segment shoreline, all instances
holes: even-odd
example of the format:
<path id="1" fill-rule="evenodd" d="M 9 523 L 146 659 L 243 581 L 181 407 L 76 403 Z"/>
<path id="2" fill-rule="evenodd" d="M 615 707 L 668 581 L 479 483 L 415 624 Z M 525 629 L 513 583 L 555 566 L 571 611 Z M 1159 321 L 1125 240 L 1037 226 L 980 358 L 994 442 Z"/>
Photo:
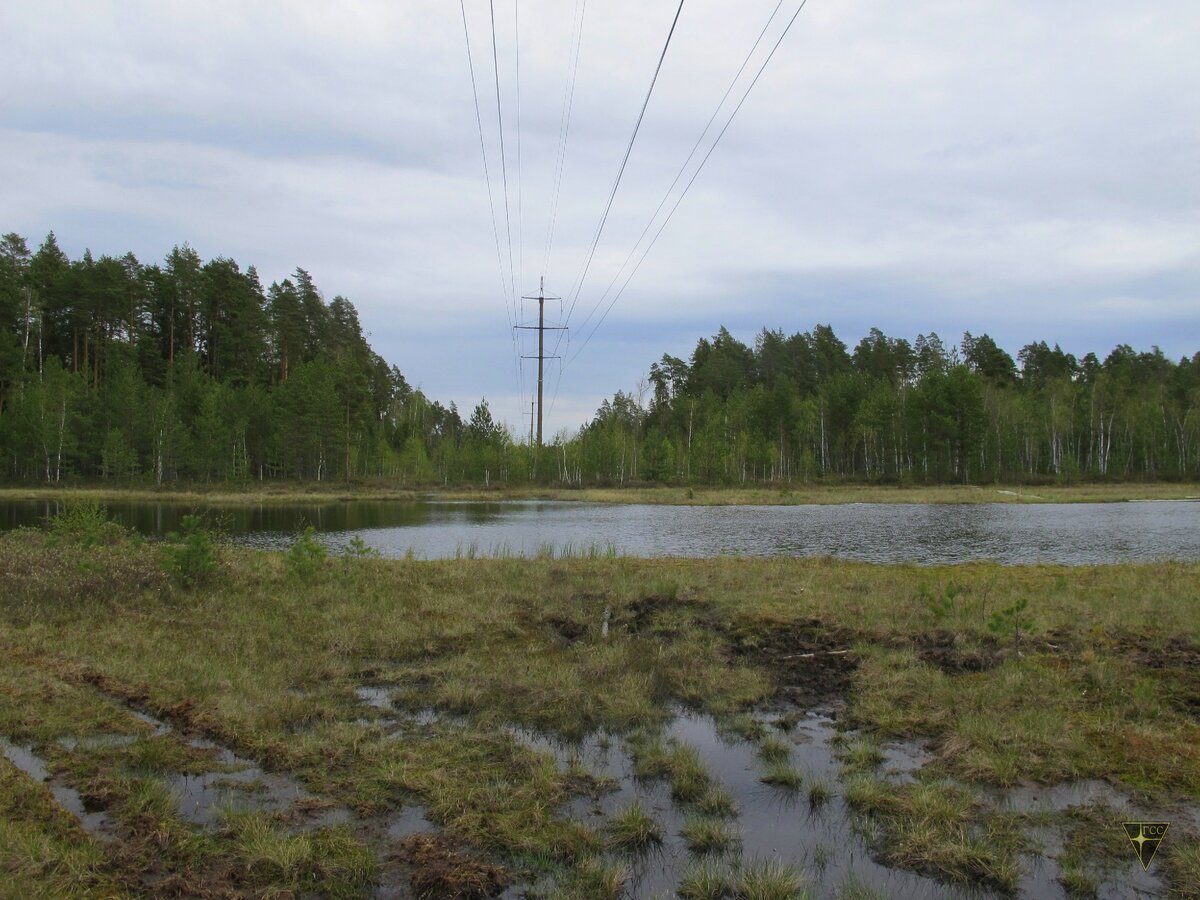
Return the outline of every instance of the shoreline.
<path id="1" fill-rule="evenodd" d="M 0 502 L 79 500 L 83 501 L 197 503 L 217 505 L 317 504 L 355 502 L 414 502 L 469 501 L 479 502 L 548 501 L 618 504 L 696 506 L 749 505 L 778 506 L 839 505 L 859 503 L 924 504 L 1026 504 L 1200 501 L 1200 482 L 1165 483 L 1161 482 L 1031 486 L 1008 485 L 964 486 L 805 485 L 780 488 L 670 487 L 566 488 L 415 488 L 380 485 L 310 484 L 235 487 L 227 485 L 150 488 L 98 485 L 50 487 L 40 486 L 0 487 Z"/>

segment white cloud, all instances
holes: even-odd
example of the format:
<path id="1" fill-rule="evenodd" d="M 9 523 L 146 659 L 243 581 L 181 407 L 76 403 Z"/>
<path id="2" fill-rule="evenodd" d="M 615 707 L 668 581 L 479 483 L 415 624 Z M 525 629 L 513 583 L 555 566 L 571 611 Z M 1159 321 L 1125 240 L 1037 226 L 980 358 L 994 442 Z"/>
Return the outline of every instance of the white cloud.
<path id="1" fill-rule="evenodd" d="M 1184 0 L 1130 6 L 1111 0 L 930 0 L 905 6 L 878 0 L 810 1 L 745 107 L 625 294 L 561 383 L 555 424 L 584 420 L 602 395 L 631 386 L 661 352 L 683 353 L 722 322 L 803 328 L 827 320 L 851 343 L 872 323 L 887 330 L 990 331 L 1019 343 L 1043 337 L 1094 341 L 1101 354 L 1120 340 L 1159 342 L 1171 353 L 1194 352 L 1200 325 L 1200 125 L 1200 6 Z M 304 265 L 327 293 L 351 296 L 379 350 L 434 395 L 471 405 L 483 393 L 516 428 L 528 406 L 518 396 L 457 3 L 12 3 L 0 11 L 0 145 L 6 179 L 0 227 L 39 237 L 53 227 L 71 252 L 134 252 L 153 261 L 180 241 L 257 266 L 268 281 Z M 612 279 L 776 2 L 690 0 L 683 15 L 572 324 L 579 325 Z M 567 294 L 582 262 L 676 3 L 589 3 L 549 285 Z M 521 0 L 522 174 L 517 180 L 515 128 L 508 133 L 509 207 L 524 292 L 542 271 L 573 3 Z M 487 5 L 467 2 L 504 262 L 507 258 Z M 512 4 L 496 3 L 505 115 L 514 122 Z"/>

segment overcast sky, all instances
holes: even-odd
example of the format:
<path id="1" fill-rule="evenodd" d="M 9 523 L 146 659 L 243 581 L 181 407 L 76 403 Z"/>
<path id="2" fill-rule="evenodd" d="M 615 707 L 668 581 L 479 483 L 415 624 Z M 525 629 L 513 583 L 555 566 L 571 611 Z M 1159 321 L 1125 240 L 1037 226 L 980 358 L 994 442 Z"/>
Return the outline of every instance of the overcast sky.
<path id="1" fill-rule="evenodd" d="M 1178 356 L 1200 350 L 1200 6 L 1195 0 L 912 0 L 810 0 L 649 256 L 589 342 L 586 320 L 634 245 L 779 0 L 687 0 L 573 317 L 567 361 L 546 430 L 580 425 L 612 391 L 633 388 L 664 351 L 682 356 L 723 324 L 748 343 L 763 325 L 792 332 L 827 322 L 851 346 L 873 325 L 892 335 L 989 333 L 1011 352 L 1041 338 L 1080 354 L 1125 342 Z M 144 263 L 161 260 L 176 242 L 257 266 L 265 282 L 306 267 L 329 299 L 340 293 L 355 302 L 374 348 L 433 397 L 469 408 L 483 395 L 509 424 L 525 429 L 532 369 L 518 370 L 491 218 L 459 3 L 449 0 L 342 3 L 182 2 L 53 2 L 0 4 L 0 231 L 16 230 L 35 244 L 52 228 L 69 254 L 135 252 Z M 677 6 L 676 0 L 591 0 L 587 5 L 552 253 L 544 264 L 576 0 L 495 0 L 515 286 L 527 294 L 544 273 L 549 289 L 570 298 Z M 505 270 L 508 258 L 488 5 L 465 0 Z M 737 99 L 799 1 L 784 1 L 733 99 Z M 520 17 L 520 171 L 517 165 L 515 11 Z"/>

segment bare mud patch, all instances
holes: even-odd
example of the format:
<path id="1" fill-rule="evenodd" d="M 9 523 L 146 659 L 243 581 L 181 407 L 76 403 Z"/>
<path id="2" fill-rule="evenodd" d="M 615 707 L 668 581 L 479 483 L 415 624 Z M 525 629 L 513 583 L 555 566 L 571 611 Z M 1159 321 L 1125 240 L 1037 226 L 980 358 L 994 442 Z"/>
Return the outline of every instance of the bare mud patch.
<path id="1" fill-rule="evenodd" d="M 423 833 L 412 835 L 401 842 L 397 856 L 412 867 L 411 882 L 415 895 L 423 900 L 481 900 L 499 895 L 512 880 L 509 872 L 504 868 L 484 862 L 467 852 L 455 842 L 443 835 Z"/>

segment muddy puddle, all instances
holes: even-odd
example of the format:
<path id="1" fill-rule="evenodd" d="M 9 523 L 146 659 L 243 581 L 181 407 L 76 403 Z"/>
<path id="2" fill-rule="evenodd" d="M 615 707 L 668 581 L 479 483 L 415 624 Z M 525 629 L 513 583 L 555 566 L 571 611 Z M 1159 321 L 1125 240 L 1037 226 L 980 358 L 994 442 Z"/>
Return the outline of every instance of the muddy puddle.
<path id="1" fill-rule="evenodd" d="M 292 823 L 306 830 L 348 822 L 353 818 L 349 811 L 329 804 L 307 791 L 298 780 L 285 775 L 266 771 L 254 763 L 207 739 L 193 738 L 187 741 L 194 748 L 208 751 L 224 770 L 194 775 L 169 775 L 164 779 L 177 798 L 180 816 L 189 823 L 205 827 L 218 826 L 222 815 L 228 812 L 259 811 L 291 814 Z"/>
<path id="2" fill-rule="evenodd" d="M 733 797 L 737 811 L 730 824 L 738 837 L 736 847 L 716 858 L 729 862 L 773 861 L 803 868 L 817 896 L 831 895 L 852 877 L 891 896 L 922 898 L 983 897 L 989 894 L 949 888 L 931 879 L 875 864 L 861 836 L 856 833 L 838 790 L 839 765 L 832 743 L 835 731 L 832 717 L 815 713 L 799 720 L 786 734 L 775 728 L 772 718 L 763 723 L 789 743 L 791 764 L 805 775 L 800 789 L 775 788 L 760 781 L 765 769 L 754 744 L 722 734 L 711 718 L 682 711 L 663 732 L 663 739 L 692 747 L 711 776 Z M 664 780 L 641 781 L 635 775 L 631 748 L 622 737 L 597 734 L 577 743 L 559 741 L 525 728 L 511 727 L 507 731 L 527 747 L 551 754 L 562 770 L 583 768 L 613 788 L 572 800 L 560 811 L 562 816 L 580 821 L 601 833 L 612 816 L 636 801 L 656 820 L 663 834 L 663 843 L 638 853 L 613 855 L 627 870 L 626 896 L 672 896 L 685 872 L 702 857 L 691 852 L 681 832 L 693 812 L 672 799 L 670 784 Z M 458 724 L 459 719 L 426 709 L 410 716 L 392 706 L 390 685 L 358 688 L 361 702 L 390 714 L 387 722 Z M 897 780 L 905 780 L 929 758 L 920 747 L 893 745 L 885 748 L 884 770 Z M 831 789 L 830 800 L 814 807 L 808 800 L 808 787 L 817 780 Z M 508 889 L 505 897 L 523 897 L 527 889 L 538 895 L 552 886 L 542 884 Z"/>
<path id="3" fill-rule="evenodd" d="M 672 799 L 669 781 L 636 778 L 633 750 L 623 737 L 597 734 L 577 743 L 565 742 L 516 726 L 506 729 L 522 744 L 552 755 L 562 770 L 585 770 L 613 787 L 570 801 L 560 812 L 562 816 L 581 821 L 601 834 L 615 815 L 635 802 L 649 813 L 662 831 L 663 842 L 639 853 L 614 852 L 611 857 L 628 871 L 627 897 L 673 896 L 687 870 L 699 861 L 712 858 L 732 864 L 768 861 L 795 866 L 804 872 L 814 896 L 833 896 L 852 883 L 872 889 L 884 896 L 920 898 L 987 898 L 1008 896 L 990 888 L 955 885 L 875 862 L 861 824 L 842 798 L 834 710 L 806 713 L 785 730 L 776 716 L 759 716 L 761 724 L 788 744 L 788 763 L 804 776 L 799 788 L 774 787 L 761 781 L 766 768 L 756 745 L 723 732 L 711 718 L 682 710 L 662 733 L 663 740 L 694 748 L 706 771 L 733 797 L 737 814 L 728 821 L 738 842 L 724 853 L 706 857 L 690 850 L 682 832 L 694 811 Z M 1054 824 L 1031 828 L 1029 834 L 1043 852 L 1023 856 L 1018 897 L 1064 897 L 1059 862 L 1065 836 L 1062 814 L 1078 809 L 1102 808 L 1115 820 L 1154 820 L 1157 811 L 1141 808 L 1116 787 L 1102 781 L 1087 781 L 1049 787 L 1029 785 L 982 795 L 995 811 L 1055 815 Z M 1101 898 L 1166 896 L 1166 886 L 1153 868 L 1146 873 L 1131 859 L 1089 869 Z M 462 724 L 462 719 L 427 709 L 411 715 L 393 707 L 389 685 L 359 689 L 359 699 L 388 715 L 372 724 Z M 908 782 L 933 756 L 918 742 L 885 744 L 879 774 L 898 784 Z M 543 883 L 508 889 L 503 896 L 543 895 L 553 885 Z M 828 798 L 814 805 L 808 793 L 815 782 L 828 789 Z M 1184 814 L 1196 824 L 1197 810 Z"/>
<path id="4" fill-rule="evenodd" d="M 790 745 L 790 764 L 804 775 L 804 783 L 796 790 L 771 787 L 760 780 L 765 767 L 754 745 L 721 734 L 711 719 L 684 712 L 666 729 L 665 736 L 695 749 L 706 769 L 734 798 L 738 812 L 732 823 L 742 842 L 728 858 L 731 862 L 772 861 L 803 868 L 815 896 L 832 896 L 847 884 L 856 883 L 888 896 L 912 898 L 978 898 L 1007 896 L 988 888 L 954 885 L 877 863 L 841 794 L 833 719 L 821 713 L 808 713 L 785 737 Z M 621 740 L 598 738 L 573 747 L 540 740 L 537 744 L 552 751 L 563 766 L 576 758 L 595 774 L 613 778 L 618 789 L 598 797 L 575 800 L 564 813 L 602 829 L 606 820 L 633 802 L 641 803 L 663 827 L 663 844 L 631 860 L 630 896 L 670 895 L 695 857 L 680 834 L 690 813 L 671 799 L 669 784 L 637 780 L 628 747 Z M 1023 786 L 985 798 L 997 811 L 1061 813 L 1100 805 L 1114 821 L 1153 820 L 1163 812 L 1144 809 L 1108 782 L 1088 781 L 1051 787 Z M 1017 896 L 1034 898 L 1065 896 L 1057 856 L 1063 849 L 1063 833 L 1057 825 L 1033 829 L 1029 835 L 1043 847 L 1043 853 L 1024 855 Z M 1093 868 L 1098 898 L 1166 897 L 1166 886 L 1155 870 L 1145 871 L 1130 858 L 1105 868 Z M 919 744 L 903 743 L 884 746 L 880 774 L 897 783 L 908 781 L 931 757 Z M 831 788 L 829 800 L 814 806 L 807 792 L 815 781 Z M 1198 812 L 1193 809 L 1184 814 L 1194 822 Z"/>
<path id="5" fill-rule="evenodd" d="M 888 895 L 921 898 L 984 897 L 985 892 L 949 888 L 932 879 L 877 864 L 853 824 L 838 788 L 839 765 L 832 743 L 835 732 L 832 719 L 823 714 L 810 714 L 781 736 L 790 746 L 790 764 L 804 775 L 799 788 L 774 787 L 760 781 L 766 769 L 755 745 L 722 734 L 711 718 L 683 712 L 663 732 L 664 739 L 694 748 L 706 770 L 734 799 L 737 814 L 729 823 L 739 842 L 727 852 L 712 857 L 732 864 L 769 861 L 803 869 L 815 896 L 831 896 L 852 880 Z M 562 813 L 601 831 L 612 815 L 637 802 L 658 822 L 664 835 L 662 844 L 631 856 L 625 852 L 617 858 L 629 869 L 628 891 L 630 896 L 672 895 L 686 871 L 703 856 L 691 852 L 681 833 L 692 812 L 672 799 L 669 783 L 638 780 L 630 750 L 623 739 L 600 736 L 576 745 L 557 744 L 540 737 L 532 744 L 553 753 L 562 765 L 582 763 L 592 774 L 612 779 L 616 790 L 572 801 Z M 918 748 L 889 747 L 885 767 L 897 779 L 906 778 L 924 759 Z M 815 806 L 809 801 L 809 788 L 817 781 L 830 789 L 829 799 Z"/>
<path id="6" fill-rule="evenodd" d="M 7 739 L 0 737 L 0 751 L 9 762 L 32 779 L 46 785 L 57 803 L 77 819 L 87 832 L 102 840 L 112 840 L 112 823 L 104 812 L 87 810 L 78 791 L 66 784 L 62 780 L 51 776 L 43 759 L 29 747 L 14 744 Z"/>
<path id="7" fill-rule="evenodd" d="M 402 712 L 395 707 L 392 697 L 397 685 L 364 685 L 356 688 L 355 693 L 360 702 L 373 709 L 393 714 L 368 718 L 364 717 L 355 720 L 356 724 L 388 728 L 404 723 L 421 727 L 438 722 L 444 723 L 452 719 L 432 708 L 425 708 L 414 711 L 406 710 Z"/>
<path id="8" fill-rule="evenodd" d="M 186 744 L 209 755 L 220 770 L 198 774 L 165 773 L 158 776 L 175 796 L 180 817 L 188 823 L 205 828 L 217 827 L 224 813 L 258 811 L 288 814 L 293 824 L 303 831 L 350 821 L 350 811 L 337 808 L 308 792 L 298 780 L 285 775 L 266 771 L 252 761 L 238 755 L 225 746 L 201 737 L 182 737 Z M 129 746 L 142 739 L 143 735 L 102 734 L 79 738 L 61 738 L 58 743 L 68 750 L 110 749 Z M 150 737 L 161 737 L 175 731 L 170 724 L 151 715 L 118 702 L 119 707 L 149 728 Z"/>
<path id="9" fill-rule="evenodd" d="M 286 814 L 290 823 L 299 830 L 309 830 L 352 821 L 350 811 L 329 803 L 307 791 L 298 780 L 286 775 L 268 771 L 224 746 L 205 738 L 180 736 L 187 745 L 208 755 L 218 770 L 199 774 L 155 773 L 175 797 L 180 817 L 189 824 L 207 828 L 217 827 L 225 812 L 260 811 Z M 112 823 L 105 813 L 86 809 L 79 792 L 59 778 L 51 776 L 44 759 L 27 746 L 19 746 L 0 736 L 0 750 L 15 766 L 35 780 L 46 783 L 61 806 L 76 817 L 88 831 L 102 837 L 111 837 Z M 110 697 L 109 701 L 148 728 L 141 734 L 104 734 L 60 738 L 56 743 L 68 752 L 102 751 L 129 747 L 144 739 L 161 737 L 175 732 L 170 724 Z"/>
<path id="10" fill-rule="evenodd" d="M 1032 814 L 1046 813 L 1059 814 L 1088 810 L 1103 810 L 1102 815 L 1116 827 L 1124 821 L 1153 821 L 1163 818 L 1162 810 L 1151 810 L 1136 803 L 1123 791 L 1104 781 L 1086 780 L 1056 785 L 1023 785 L 1004 791 L 993 791 L 988 799 L 998 810 Z M 1043 854 L 1023 856 L 1024 870 L 1017 893 L 1026 897 L 1051 897 L 1064 895 L 1059 879 L 1063 873 L 1058 858 L 1064 850 L 1064 833 L 1059 827 L 1039 826 L 1030 829 L 1029 836 L 1043 847 Z M 1155 869 L 1146 871 L 1126 857 L 1106 872 L 1101 864 L 1092 865 L 1090 874 L 1097 879 L 1097 900 L 1119 900 L 1132 897 L 1162 897 L 1167 895 L 1166 885 Z M 1190 810 L 1183 813 L 1196 822 L 1197 810 Z"/>

